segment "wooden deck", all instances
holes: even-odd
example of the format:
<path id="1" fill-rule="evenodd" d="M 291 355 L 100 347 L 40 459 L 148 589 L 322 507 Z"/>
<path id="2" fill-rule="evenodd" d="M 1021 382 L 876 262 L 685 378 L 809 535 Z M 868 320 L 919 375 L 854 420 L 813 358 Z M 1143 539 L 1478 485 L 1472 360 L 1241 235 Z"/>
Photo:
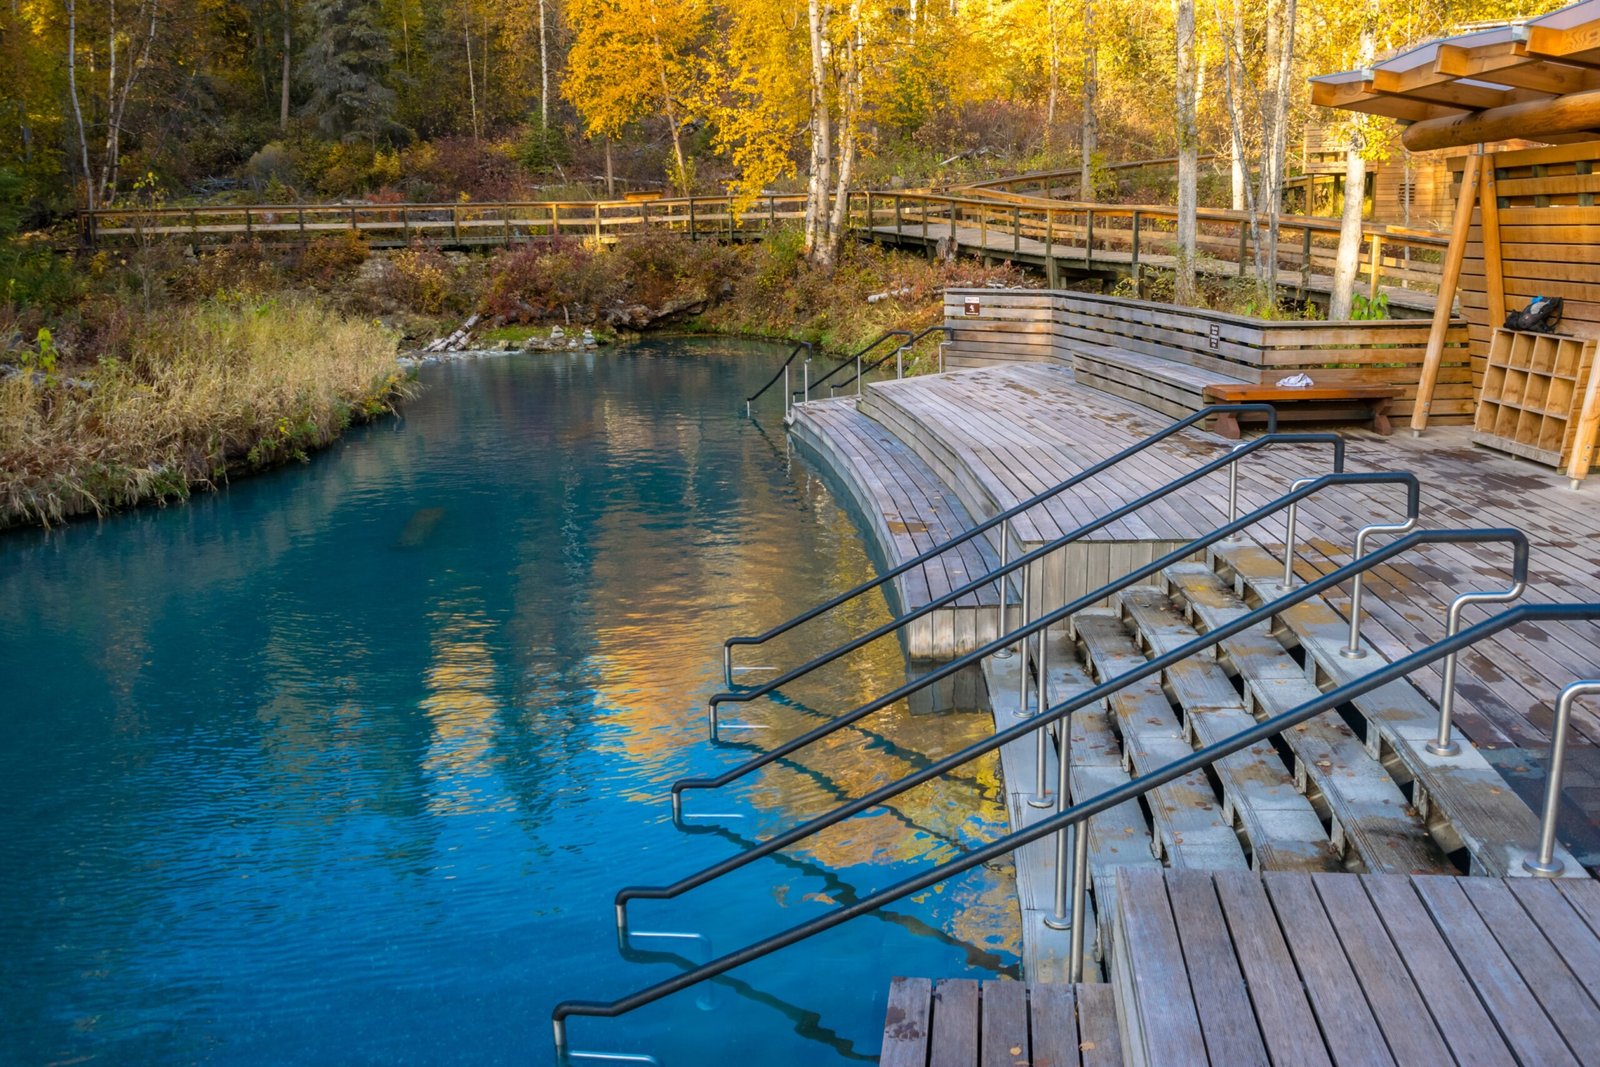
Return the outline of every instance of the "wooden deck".
<path id="1" fill-rule="evenodd" d="M 897 566 L 970 528 L 976 522 L 964 506 L 914 452 L 882 426 L 858 413 L 853 397 L 810 402 L 796 408 L 791 428 L 797 441 L 822 460 L 822 467 L 842 485 L 864 523 L 885 570 Z M 903 641 L 912 659 L 951 659 L 997 637 L 999 590 L 987 584 L 903 628 Z M 900 614 L 930 604 L 998 566 L 998 556 L 987 541 L 979 536 L 890 582 L 891 605 Z"/>
<path id="2" fill-rule="evenodd" d="M 1121 1041 L 1110 987 L 1106 985 L 1022 984 L 1017 982 L 952 979 L 895 978 L 891 986 L 880 1067 L 1121 1067 Z"/>
<path id="3" fill-rule="evenodd" d="M 1118 875 L 1117 962 L 1114 977 L 1126 1062 L 1131 1065 L 1280 1063 L 1301 1065 L 1576 1064 L 1600 1062 L 1600 885 L 1593 881 L 1383 876 L 1126 871 Z"/>
<path id="4" fill-rule="evenodd" d="M 1116 942 L 1109 985 L 1063 986 L 896 978 L 891 988 L 882 1058 L 883 1065 L 1020 1065 L 1125 1063 L 1132 1067 L 1271 1064 L 1312 1065 L 1571 1065 L 1600 1063 L 1600 885 L 1592 881 L 1332 874 L 1128 870 L 1116 876 Z"/>

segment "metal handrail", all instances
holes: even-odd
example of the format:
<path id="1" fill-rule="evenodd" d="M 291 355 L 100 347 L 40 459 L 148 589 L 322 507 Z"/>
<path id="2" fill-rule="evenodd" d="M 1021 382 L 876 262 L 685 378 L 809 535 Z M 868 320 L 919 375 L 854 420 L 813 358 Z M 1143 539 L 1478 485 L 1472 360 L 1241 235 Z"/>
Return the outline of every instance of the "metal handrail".
<path id="1" fill-rule="evenodd" d="M 732 647 L 737 646 L 759 646 L 856 598 L 879 587 L 905 573 L 1053 498 L 1066 490 L 1100 474 L 1150 447 L 1216 414 L 1253 412 L 1266 415 L 1268 436 L 1276 434 L 1277 416 L 1273 405 L 1261 403 L 1211 405 L 1175 422 L 1111 456 L 979 523 L 870 580 L 843 592 L 758 635 L 729 637 L 723 644 L 724 683 L 733 687 Z M 1001 540 L 1001 561 L 1004 566 L 1008 540 L 1002 528 Z M 1003 617 L 1004 597 L 1002 588 L 1001 607 Z"/>
<path id="2" fill-rule="evenodd" d="M 566 1020 L 573 1016 L 615 1018 L 930 887 L 954 875 L 1002 857 L 1023 846 L 1082 823 L 1093 816 L 1145 795 L 1151 790 L 1279 734 L 1303 722 L 1522 622 L 1579 622 L 1600 619 L 1600 603 L 1517 606 L 1231 736 L 1045 818 L 1027 828 L 1012 833 L 830 913 L 808 921 L 611 1002 L 565 1001 L 553 1008 L 552 1021 L 557 1057 L 566 1055 Z M 1285 601 L 1297 602 L 1356 573 L 1360 560 L 1273 602 L 1281 608 Z M 1447 531 L 1417 532 L 1372 553 L 1371 562 L 1385 559 Z M 1098 697 L 1085 694 L 1047 712 L 1055 720 Z M 1234 633 L 1258 622 L 1264 607 L 1218 629 Z M 1167 665 L 1167 655 L 1151 662 Z"/>
<path id="3" fill-rule="evenodd" d="M 1420 504 L 1420 485 L 1412 473 L 1327 474 L 1129 573 L 925 676 L 933 680 L 976 663 L 999 646 L 1043 632 L 1086 608 L 1284 508 L 1333 485 L 1401 484 L 1406 488 L 1408 513 L 1417 514 Z M 618 924 L 626 924 L 625 905 L 629 899 L 670 899 L 892 797 L 1013 739 L 1038 730 L 1058 716 L 1040 713 L 907 776 L 666 887 L 626 887 L 616 895 Z M 889 695 L 836 718 L 818 731 L 837 729 L 928 683 L 918 679 Z M 1169 653 L 1149 662 L 1157 666 L 1137 669 L 1091 691 L 1099 698 L 1185 657 Z M 722 783 L 717 779 L 683 779 L 671 786 L 674 818 L 682 819 L 682 792 L 689 788 L 710 788 Z M 1230 623 L 1181 646 L 1185 655 L 1209 647 L 1242 628 Z M 1475 536 L 1473 540 L 1509 539 L 1518 545 L 1516 556 L 1519 573 L 1526 575 L 1527 539 L 1517 531 L 1493 531 L 1495 538 Z M 1281 597 L 1275 604 L 1289 606 L 1335 584 L 1330 575 Z M 1356 561 L 1333 574 L 1345 577 L 1363 574 L 1368 567 L 1387 558 L 1392 546 Z M 770 761 L 765 753 L 729 773 L 738 776 Z M 1247 617 L 1259 621 L 1271 615 L 1258 608 Z M 1408 539 L 1393 544 L 1414 544 Z"/>
<path id="4" fill-rule="evenodd" d="M 758 699 L 865 645 L 884 636 L 954 600 L 967 595 L 1041 559 L 1095 531 L 1121 519 L 1162 498 L 1269 445 L 1317 443 L 1334 446 L 1334 472 L 1342 472 L 1344 464 L 1344 439 L 1335 433 L 1288 433 L 1263 435 L 1055 539 L 911 611 L 905 613 L 760 685 L 736 692 L 727 690 L 709 697 L 708 708 L 712 740 L 718 740 L 720 704 L 732 702 L 745 703 Z M 786 754 L 818 733 L 814 731 L 767 753 Z M 923 685 L 948 673 L 949 665 L 921 678 Z M 998 641 L 984 647 L 991 653 L 1005 646 Z M 970 654 L 952 663 L 975 662 Z"/>
<path id="5" fill-rule="evenodd" d="M 809 361 L 813 350 L 812 342 L 803 341 L 797 343 L 774 374 L 763 386 L 750 396 L 746 398 L 747 410 L 747 416 L 751 411 L 751 405 L 781 379 L 786 377 L 786 372 L 796 357 L 802 350 L 806 352 Z M 789 403 L 787 386 L 785 391 L 785 412 L 787 412 Z"/>
<path id="6" fill-rule="evenodd" d="M 818 388 L 839 373 L 853 364 L 858 368 L 863 357 L 892 337 L 911 337 L 910 331 L 897 329 L 887 331 L 856 352 L 847 357 L 826 374 L 809 385 L 813 390 Z M 829 388 L 836 392 L 839 386 Z"/>
<path id="7" fill-rule="evenodd" d="M 836 391 L 855 385 L 859 396 L 861 382 L 865 373 L 876 370 L 890 359 L 901 355 L 928 335 L 937 332 L 948 335 L 953 333 L 953 329 L 943 324 L 925 328 L 913 336 L 908 334 L 906 340 L 893 351 L 883 356 L 868 366 L 863 367 L 857 359 L 856 374 L 851 380 L 830 388 Z"/>

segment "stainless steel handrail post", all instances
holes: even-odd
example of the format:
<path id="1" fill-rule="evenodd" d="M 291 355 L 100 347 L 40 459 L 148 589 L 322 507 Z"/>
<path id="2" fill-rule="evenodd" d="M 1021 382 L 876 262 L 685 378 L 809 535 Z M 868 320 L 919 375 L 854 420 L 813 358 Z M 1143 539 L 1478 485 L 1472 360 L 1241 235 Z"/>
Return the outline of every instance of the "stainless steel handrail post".
<path id="1" fill-rule="evenodd" d="M 906 350 L 904 345 L 896 349 L 895 360 L 896 358 L 896 380 L 902 380 L 904 376 L 904 354 Z"/>
<path id="2" fill-rule="evenodd" d="M 785 418 L 789 416 L 792 405 L 792 394 L 790 372 L 790 364 L 786 363 L 783 368 L 784 390 L 784 403 L 783 407 Z"/>
<path id="3" fill-rule="evenodd" d="M 856 370 L 856 394 L 859 399 L 863 396 L 862 374 L 862 353 L 858 351 L 855 358 Z"/>
<path id="4" fill-rule="evenodd" d="M 803 384 L 802 401 L 809 401 L 810 377 L 810 366 L 812 361 L 809 355 L 803 362 L 802 370 L 803 376 Z"/>
<path id="5" fill-rule="evenodd" d="M 1026 800 L 1029 805 L 1036 808 L 1049 808 L 1053 802 L 1047 779 L 1047 752 L 1049 740 L 1049 724 L 1042 724 L 1036 734 L 1035 775 L 1034 795 Z M 1047 688 L 1048 680 L 1048 626 L 1040 629 L 1037 635 L 1036 680 L 1036 707 L 1040 713 L 1050 707 Z M 1037 605 L 1041 617 L 1047 613 L 1043 577 L 1041 572 Z"/>
<path id="6" fill-rule="evenodd" d="M 1067 865 L 1077 827 L 1065 827 L 1056 834 L 1055 845 L 1056 882 L 1054 901 L 1055 914 L 1045 916 L 1043 920 L 1047 927 L 1057 930 L 1070 929 L 1078 912 L 1074 906 L 1069 909 L 1068 899 L 1070 890 Z M 1072 717 L 1068 715 L 1057 723 L 1058 748 L 1058 767 L 1055 812 L 1060 815 L 1069 806 L 1071 742 L 1070 733 Z"/>
<path id="7" fill-rule="evenodd" d="M 1237 518 L 1239 465 L 1236 457 L 1229 465 L 1229 487 L 1228 522 L 1232 523 Z M 1237 540 L 1242 539 L 1244 535 L 1240 532 L 1231 536 L 1229 540 Z M 1234 447 L 1232 451 L 1237 453 L 1245 446 L 1241 444 Z"/>
<path id="8" fill-rule="evenodd" d="M 997 579 L 999 602 L 997 608 L 997 638 L 1007 633 L 1007 617 L 1008 613 L 1006 596 L 1007 578 L 1004 574 Z M 1003 519 L 999 528 L 1000 554 L 999 567 L 1003 570 L 1009 561 L 1009 519 Z M 1002 647 L 993 654 L 993 659 L 1009 659 L 1013 654 L 1009 647 Z"/>
<path id="9" fill-rule="evenodd" d="M 1027 663 L 1029 635 L 1023 633 L 1018 642 L 1017 647 L 1021 660 L 1019 674 L 1017 715 L 1024 718 L 1028 717 L 1028 701 L 1029 693 Z M 1031 589 L 1031 568 L 1022 567 L 1022 585 L 1019 621 L 1019 629 L 1029 626 L 1029 608 Z"/>
<path id="10" fill-rule="evenodd" d="M 1573 703 L 1580 695 L 1600 693 L 1600 680 L 1585 680 L 1569 684 L 1562 692 L 1557 703 L 1555 721 L 1551 738 L 1551 749 L 1541 823 L 1541 830 L 1537 854 L 1523 860 L 1523 867 L 1532 874 L 1548 877 L 1559 876 L 1565 865 L 1554 857 L 1556 834 L 1569 724 Z"/>
<path id="11" fill-rule="evenodd" d="M 1086 906 L 1086 895 L 1088 876 L 1088 839 L 1085 821 L 1081 819 L 1069 825 L 1074 837 L 1072 891 L 1072 917 L 1081 916 Z M 1072 924 L 1069 953 L 1068 981 L 1075 984 L 1083 980 L 1085 929 L 1088 923 L 1077 921 Z"/>
<path id="12" fill-rule="evenodd" d="M 1453 757 L 1460 754 L 1461 746 L 1451 736 L 1457 672 L 1457 654 L 1453 652 L 1444 658 L 1440 706 L 1439 730 L 1436 739 L 1425 744 L 1427 751 L 1436 756 Z M 1466 606 L 1476 603 L 1501 603 L 1517 600 L 1526 589 L 1526 582 L 1518 579 L 1509 589 L 1496 592 L 1467 592 L 1456 597 L 1448 607 L 1445 637 L 1452 637 L 1459 631 L 1462 611 Z"/>
<path id="13" fill-rule="evenodd" d="M 1295 558 L 1296 529 L 1298 501 L 1294 501 L 1287 509 L 1285 542 L 1284 547 L 1284 568 L 1282 587 L 1286 592 L 1294 587 L 1293 563 Z M 1302 478 L 1291 484 L 1291 492 L 1299 489 L 1315 480 L 1314 478 Z"/>
<path id="14" fill-rule="evenodd" d="M 1355 576 L 1352 587 L 1350 606 L 1349 635 L 1347 645 L 1339 650 L 1341 656 L 1350 659 L 1363 659 L 1367 654 L 1360 646 L 1360 621 L 1365 571 Z M 1396 524 L 1369 524 L 1358 531 L 1355 539 L 1353 559 L 1360 559 L 1365 553 L 1365 545 L 1369 536 L 1376 533 L 1392 533 L 1405 534 L 1411 532 L 1417 525 L 1417 517 L 1410 517 L 1405 522 Z"/>

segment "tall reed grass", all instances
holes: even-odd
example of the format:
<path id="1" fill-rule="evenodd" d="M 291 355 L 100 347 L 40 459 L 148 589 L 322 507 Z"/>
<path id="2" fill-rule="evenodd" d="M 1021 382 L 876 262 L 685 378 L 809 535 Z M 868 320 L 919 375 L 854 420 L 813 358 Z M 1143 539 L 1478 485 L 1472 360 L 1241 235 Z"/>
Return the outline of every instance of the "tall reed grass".
<path id="1" fill-rule="evenodd" d="M 0 380 L 0 526 L 31 522 L 49 524 L 77 514 L 98 513 L 148 500 L 186 497 L 193 489 L 214 487 L 231 473 L 296 459 L 336 438 L 349 425 L 389 411 L 412 387 L 396 362 L 397 337 L 373 321 L 345 317 L 313 299 L 295 297 L 256 303 L 214 301 L 173 308 L 140 324 L 123 359 L 107 359 L 73 377 L 41 370 Z"/>

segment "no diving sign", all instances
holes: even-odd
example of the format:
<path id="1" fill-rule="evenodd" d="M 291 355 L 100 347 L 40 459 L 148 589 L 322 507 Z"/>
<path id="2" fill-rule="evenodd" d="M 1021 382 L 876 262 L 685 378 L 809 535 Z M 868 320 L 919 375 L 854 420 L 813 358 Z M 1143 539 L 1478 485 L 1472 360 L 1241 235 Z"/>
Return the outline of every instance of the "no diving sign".
<path id="1" fill-rule="evenodd" d="M 970 317 L 980 316 L 981 312 L 981 298 L 973 296 L 969 296 L 963 298 L 963 315 Z"/>

